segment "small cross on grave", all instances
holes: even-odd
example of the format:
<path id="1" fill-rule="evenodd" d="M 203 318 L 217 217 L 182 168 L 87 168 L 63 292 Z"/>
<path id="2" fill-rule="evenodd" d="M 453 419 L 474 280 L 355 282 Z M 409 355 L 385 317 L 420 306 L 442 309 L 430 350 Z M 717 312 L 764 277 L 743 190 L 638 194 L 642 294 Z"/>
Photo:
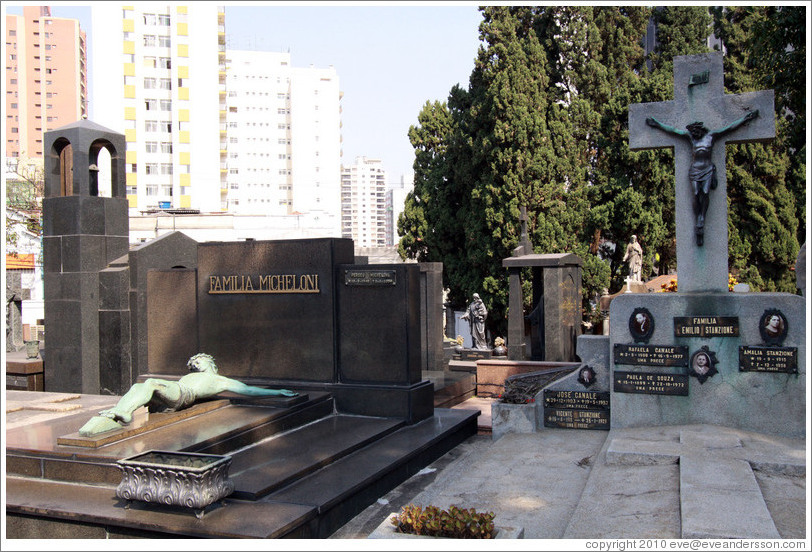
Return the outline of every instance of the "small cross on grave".
<path id="1" fill-rule="evenodd" d="M 534 252 L 532 244 L 529 237 L 528 228 L 528 218 L 525 205 L 521 205 L 520 208 L 520 227 L 521 229 L 520 240 L 517 246 L 512 252 L 512 256 L 516 257 L 526 255 L 532 255 Z"/>
<path id="2" fill-rule="evenodd" d="M 720 431 L 706 432 L 683 428 L 680 432 L 680 441 L 651 441 L 627 438 L 614 438 L 607 449 L 606 463 L 612 465 L 648 465 L 679 464 L 680 478 L 680 509 L 682 538 L 751 538 L 776 539 L 780 538 L 752 469 L 788 475 L 804 475 L 806 470 L 804 450 L 783 446 L 774 442 L 743 444 L 738 436 Z"/>
<path id="3" fill-rule="evenodd" d="M 726 143 L 765 141 L 775 137 L 774 94 L 772 90 L 727 95 L 724 91 L 723 58 L 721 53 L 674 57 L 674 101 L 634 104 L 629 107 L 629 145 L 631 150 L 658 148 L 673 148 L 675 153 L 675 193 L 678 283 L 680 292 L 728 291 L 728 248 L 725 151 Z"/>

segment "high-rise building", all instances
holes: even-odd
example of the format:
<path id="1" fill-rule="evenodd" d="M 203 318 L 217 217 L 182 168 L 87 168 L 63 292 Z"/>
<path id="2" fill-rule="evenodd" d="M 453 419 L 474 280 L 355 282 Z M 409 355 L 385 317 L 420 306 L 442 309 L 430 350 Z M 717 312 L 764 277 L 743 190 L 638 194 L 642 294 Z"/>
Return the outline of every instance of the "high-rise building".
<path id="1" fill-rule="evenodd" d="M 233 213 L 243 215 L 295 215 L 303 218 L 303 225 L 324 230 L 327 235 L 340 236 L 341 204 L 341 131 L 339 78 L 334 68 L 292 67 L 290 54 L 254 51 L 227 50 L 227 159 L 223 168 L 227 173 L 227 193 L 224 197 L 224 208 Z"/>
<path id="2" fill-rule="evenodd" d="M 399 183 L 389 186 L 386 195 L 386 246 L 398 246 L 400 238 L 398 231 L 397 223 L 400 215 L 404 211 L 406 197 L 413 188 L 413 183 L 410 178 L 408 183 L 406 177 L 402 176 Z"/>
<path id="3" fill-rule="evenodd" d="M 361 157 L 356 158 L 353 164 L 342 168 L 341 188 L 342 206 L 342 237 L 353 238 L 357 247 L 382 247 L 387 244 L 386 173 L 380 160 Z"/>
<path id="4" fill-rule="evenodd" d="M 208 3 L 194 3 L 194 10 L 185 4 L 135 3 L 131 5 L 103 2 L 93 4 L 93 46 L 92 59 L 94 72 L 93 121 L 125 135 L 127 144 L 126 163 L 127 196 L 132 213 L 161 208 L 190 208 L 205 212 L 221 211 L 222 197 L 226 192 L 224 166 L 227 153 L 226 118 L 225 12 L 223 7 Z"/>
<path id="5" fill-rule="evenodd" d="M 87 112 L 87 66 L 86 37 L 77 20 L 51 17 L 49 6 L 24 6 L 22 15 L 6 15 L 5 22 L 6 61 L 5 82 L 5 117 L 6 135 L 5 154 L 9 163 L 17 158 L 43 159 L 43 132 L 64 126 L 81 119 Z"/>

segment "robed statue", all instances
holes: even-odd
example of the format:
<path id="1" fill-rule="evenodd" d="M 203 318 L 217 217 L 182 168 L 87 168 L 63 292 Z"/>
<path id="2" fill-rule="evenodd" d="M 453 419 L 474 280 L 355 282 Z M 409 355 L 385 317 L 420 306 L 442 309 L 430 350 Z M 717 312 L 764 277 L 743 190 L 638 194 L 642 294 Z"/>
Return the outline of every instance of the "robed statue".
<path id="1" fill-rule="evenodd" d="M 474 349 L 487 349 L 485 325 L 485 321 L 487 317 L 487 310 L 483 302 L 478 294 L 474 293 L 472 302 L 468 307 L 466 311 L 460 318 L 468 321 Z"/>

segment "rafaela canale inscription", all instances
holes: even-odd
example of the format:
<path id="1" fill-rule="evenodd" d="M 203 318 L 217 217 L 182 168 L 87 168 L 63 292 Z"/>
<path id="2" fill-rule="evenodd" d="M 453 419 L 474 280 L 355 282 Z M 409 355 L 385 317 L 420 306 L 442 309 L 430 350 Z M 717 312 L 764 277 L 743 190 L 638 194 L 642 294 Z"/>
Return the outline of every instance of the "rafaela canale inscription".
<path id="1" fill-rule="evenodd" d="M 613 359 L 615 364 L 639 365 L 652 366 L 687 366 L 688 358 L 688 348 L 683 346 L 640 345 L 614 344 L 614 355 Z"/>

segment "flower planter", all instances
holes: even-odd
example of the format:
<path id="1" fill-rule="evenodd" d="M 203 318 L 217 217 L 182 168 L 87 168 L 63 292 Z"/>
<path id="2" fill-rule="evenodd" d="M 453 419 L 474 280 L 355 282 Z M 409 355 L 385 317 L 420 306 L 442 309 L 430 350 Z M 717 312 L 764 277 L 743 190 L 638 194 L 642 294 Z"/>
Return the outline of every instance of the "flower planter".
<path id="1" fill-rule="evenodd" d="M 397 532 L 395 526 L 390 522 L 391 518 L 398 515 L 398 511 L 389 514 L 385 520 L 366 538 L 371 539 L 448 539 L 448 537 L 437 537 L 422 535 L 416 535 Z M 495 529 L 494 539 L 524 539 L 524 528 L 520 528 L 496 526 Z M 467 540 L 490 540 L 488 539 L 464 539 Z"/>
<path id="2" fill-rule="evenodd" d="M 26 358 L 30 359 L 34 359 L 38 358 L 39 354 L 39 340 L 32 340 L 28 341 L 25 341 L 24 344 L 26 352 Z"/>
<path id="3" fill-rule="evenodd" d="M 230 456 L 164 451 L 155 450 L 140 454 L 117 462 L 118 467 L 122 470 L 122 479 L 116 491 L 117 496 L 127 501 L 127 507 L 135 500 L 151 503 L 194 509 L 197 517 L 201 519 L 207 506 L 230 495 L 234 489 L 234 483 L 228 479 L 228 471 L 232 460 Z"/>

